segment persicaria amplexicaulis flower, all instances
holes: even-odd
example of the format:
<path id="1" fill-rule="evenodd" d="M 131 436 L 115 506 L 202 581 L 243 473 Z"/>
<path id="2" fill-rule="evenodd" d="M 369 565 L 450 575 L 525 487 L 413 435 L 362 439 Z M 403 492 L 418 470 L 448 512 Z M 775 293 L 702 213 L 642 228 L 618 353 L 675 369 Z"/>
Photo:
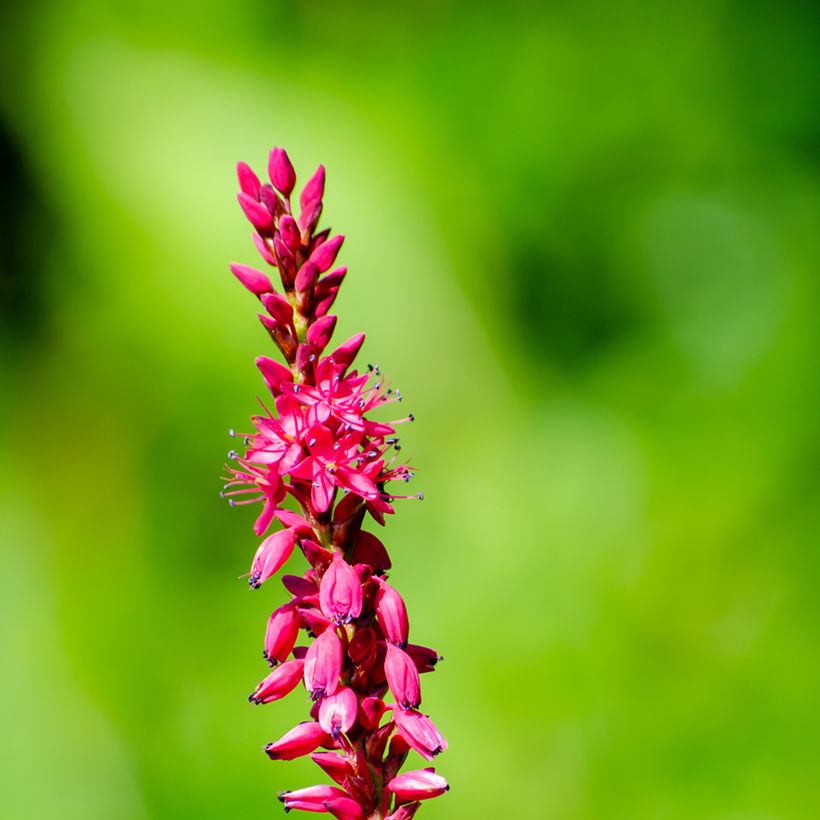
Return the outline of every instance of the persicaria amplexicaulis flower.
<path id="1" fill-rule="evenodd" d="M 266 271 L 236 262 L 229 267 L 236 278 L 259 302 L 258 318 L 284 360 L 258 356 L 256 363 L 270 396 L 259 400 L 262 410 L 246 433 L 231 432 L 244 446 L 231 451 L 222 495 L 233 505 L 258 505 L 254 531 L 259 539 L 247 578 L 255 590 L 275 576 L 294 553 L 301 553 L 308 566 L 302 574 L 281 577 L 288 599 L 272 611 L 265 630 L 263 655 L 271 668 L 248 698 L 255 704 L 271 703 L 304 686 L 309 718 L 264 747 L 271 760 L 290 760 L 307 754 L 336 785 L 318 785 L 279 794 L 286 810 L 327 813 L 341 820 L 410 820 L 424 800 L 438 796 L 450 787 L 431 767 L 399 774 L 411 748 L 429 762 L 448 745 L 431 719 L 421 712 L 420 674 L 433 671 L 440 657 L 434 649 L 409 642 L 409 621 L 403 596 L 386 580 L 392 562 L 381 539 L 363 527 L 369 519 L 383 526 L 397 499 L 424 496 L 398 493 L 395 488 L 412 480 L 413 472 L 401 458 L 397 428 L 414 416 L 371 418 L 372 412 L 401 401 L 401 392 L 390 387 L 377 366 L 357 370 L 353 364 L 365 340 L 361 332 L 329 350 L 337 319 L 330 311 L 348 269 L 334 266 L 344 238 L 319 229 L 326 173 L 321 165 L 299 193 L 298 216 L 291 199 L 297 183 L 294 168 L 284 149 L 273 148 L 268 165 L 269 183 L 263 183 L 245 163 L 238 164 L 239 204 L 254 229 L 253 239 Z M 302 633 L 308 642 L 297 646 Z"/>

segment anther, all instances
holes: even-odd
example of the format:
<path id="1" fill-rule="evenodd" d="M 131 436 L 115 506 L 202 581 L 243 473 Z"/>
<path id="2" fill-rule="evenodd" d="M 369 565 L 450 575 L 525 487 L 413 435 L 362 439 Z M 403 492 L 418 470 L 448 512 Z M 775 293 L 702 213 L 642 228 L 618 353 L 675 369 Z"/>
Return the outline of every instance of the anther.
<path id="1" fill-rule="evenodd" d="M 410 413 L 412 414 L 408 414 L 408 417 L 409 421 L 414 422 L 415 418 L 414 414 Z"/>
<path id="2" fill-rule="evenodd" d="M 235 430 L 232 428 L 230 428 L 228 432 L 228 434 L 230 437 L 234 437 L 236 434 Z"/>
<path id="3" fill-rule="evenodd" d="M 229 460 L 235 460 L 239 457 L 238 456 L 237 452 L 234 450 L 232 450 L 228 452 L 227 457 Z"/>
<path id="4" fill-rule="evenodd" d="M 424 496 L 423 492 L 419 492 L 417 496 L 418 499 L 420 500 L 424 500 Z"/>

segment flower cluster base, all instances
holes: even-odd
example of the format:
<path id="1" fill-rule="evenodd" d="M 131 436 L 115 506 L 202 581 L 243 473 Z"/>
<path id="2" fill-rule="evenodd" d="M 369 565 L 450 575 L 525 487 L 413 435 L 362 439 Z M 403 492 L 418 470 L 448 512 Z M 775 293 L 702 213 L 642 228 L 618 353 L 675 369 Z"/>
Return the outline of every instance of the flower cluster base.
<path id="1" fill-rule="evenodd" d="M 386 579 L 392 563 L 381 540 L 362 527 L 369 518 L 383 526 L 398 498 L 419 497 L 393 491 L 413 479 L 412 471 L 401 458 L 397 426 L 414 419 L 412 415 L 387 422 L 370 418 L 373 410 L 402 401 L 400 393 L 387 385 L 378 368 L 354 369 L 354 361 L 365 339 L 359 333 L 328 352 L 337 317 L 330 312 L 347 271 L 344 266 L 334 267 L 344 237 L 319 229 L 326 173 L 321 165 L 300 191 L 298 217 L 291 203 L 297 177 L 284 149 L 271 150 L 266 184 L 244 163 L 238 164 L 239 204 L 254 228 L 253 241 L 266 265 L 277 271 L 282 290 L 275 289 L 269 274 L 243 264 L 231 264 L 232 273 L 260 302 L 259 320 L 282 355 L 284 363 L 262 356 L 256 362 L 272 398 L 261 402 L 263 412 L 251 419 L 252 429 L 236 435 L 244 446 L 230 452 L 223 494 L 232 505 L 260 505 L 253 531 L 261 540 L 248 573 L 250 586 L 256 589 L 277 574 L 296 549 L 302 553 L 309 567 L 301 576 L 284 575 L 281 579 L 290 599 L 269 616 L 262 653 L 272 669 L 248 698 L 257 705 L 277 701 L 303 685 L 309 697 L 310 717 L 264 748 L 271 760 L 288 760 L 308 754 L 335 785 L 319 785 L 279 794 L 286 809 L 328 813 L 341 820 L 409 820 L 424 801 L 448 791 L 447 783 L 432 767 L 400 773 L 411 748 L 429 762 L 448 746 L 445 739 L 421 707 L 420 674 L 433 671 L 440 658 L 435 650 L 409 642 L 408 613 L 401 595 Z M 301 635 L 307 635 L 308 645 L 297 645 Z"/>

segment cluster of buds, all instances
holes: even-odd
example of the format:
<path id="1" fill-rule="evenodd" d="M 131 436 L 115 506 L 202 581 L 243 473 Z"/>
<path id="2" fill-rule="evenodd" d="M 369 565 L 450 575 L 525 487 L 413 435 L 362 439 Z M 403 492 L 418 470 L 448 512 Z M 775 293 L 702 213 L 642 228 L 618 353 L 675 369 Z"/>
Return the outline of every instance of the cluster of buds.
<path id="1" fill-rule="evenodd" d="M 387 385 L 377 366 L 360 373 L 352 365 L 365 339 L 359 333 L 327 353 L 337 318 L 329 313 L 347 270 L 334 265 L 344 237 L 316 230 L 322 212 L 325 172 L 321 165 L 301 190 L 298 217 L 294 215 L 291 200 L 297 177 L 285 151 L 274 147 L 269 158 L 269 183 L 263 184 L 247 164 L 238 164 L 239 204 L 255 230 L 253 240 L 265 263 L 278 271 L 282 290 L 276 291 L 267 273 L 238 263 L 230 266 L 235 276 L 261 303 L 260 321 L 283 356 L 286 364 L 261 356 L 256 362 L 272 398 L 274 413 L 260 400 L 263 413 L 252 418 L 252 431 L 237 434 L 245 451 L 231 450 L 223 494 L 232 505 L 261 504 L 253 529 L 261 540 L 248 573 L 250 586 L 256 590 L 277 573 L 298 547 L 309 565 L 302 576 L 284 575 L 281 580 L 289 599 L 268 618 L 263 655 L 272 669 L 248 698 L 257 705 L 281 699 L 303 684 L 312 703 L 310 717 L 264 748 L 271 760 L 290 760 L 307 754 L 337 785 L 319 785 L 279 794 L 285 808 L 328 813 L 341 820 L 409 820 L 424 801 L 448 790 L 447 782 L 430 767 L 399 774 L 411 748 L 429 762 L 448 745 L 429 717 L 421 712 L 420 674 L 433 671 L 440 658 L 435 650 L 409 642 L 409 624 L 404 600 L 386 578 L 392 563 L 381 540 L 362 527 L 368 515 L 382 526 L 398 498 L 422 498 L 393 492 L 393 486 L 409 482 L 414 474 L 401 460 L 397 426 L 414 418 L 410 415 L 388 422 L 368 418 L 372 410 L 401 401 L 401 394 Z M 297 646 L 302 630 L 311 643 Z"/>

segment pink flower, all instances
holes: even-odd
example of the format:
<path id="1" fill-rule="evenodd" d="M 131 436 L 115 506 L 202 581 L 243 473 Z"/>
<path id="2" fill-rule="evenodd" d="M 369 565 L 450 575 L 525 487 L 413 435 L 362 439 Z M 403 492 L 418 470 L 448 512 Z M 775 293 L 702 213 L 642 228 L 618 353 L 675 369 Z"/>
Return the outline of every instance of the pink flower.
<path id="1" fill-rule="evenodd" d="M 253 240 L 268 272 L 236 262 L 231 265 L 232 274 L 255 298 L 258 319 L 283 361 L 262 355 L 255 359 L 266 389 L 248 432 L 232 433 L 245 447 L 229 452 L 223 494 L 232 506 L 261 505 L 252 529 L 262 539 L 252 561 L 249 583 L 255 589 L 277 574 L 296 551 L 307 565 L 281 579 L 289 598 L 268 617 L 263 654 L 272 668 L 248 699 L 261 704 L 283 699 L 303 682 L 313 702 L 309 718 L 264 748 L 271 760 L 289 760 L 308 754 L 334 783 L 281 793 L 285 809 L 329 814 L 343 820 L 410 820 L 424 800 L 442 794 L 448 784 L 431 769 L 398 774 L 411 748 L 429 760 L 446 748 L 446 741 L 430 719 L 416 710 L 421 702 L 420 673 L 431 671 L 440 659 L 435 650 L 408 642 L 409 620 L 403 596 L 384 578 L 392 563 L 382 540 L 363 528 L 367 515 L 383 526 L 396 500 L 423 496 L 398 494 L 393 487 L 412 481 L 413 473 L 401 459 L 397 426 L 414 419 L 413 414 L 387 421 L 371 415 L 403 398 L 374 365 L 356 370 L 354 364 L 365 340 L 361 332 L 330 348 L 338 317 L 330 313 L 348 268 L 335 265 L 345 239 L 317 227 L 323 211 L 325 168 L 320 165 L 295 200 L 296 172 L 285 150 L 277 147 L 269 153 L 267 183 L 243 162 L 237 165 L 240 207 L 254 228 Z M 389 690 L 396 705 L 384 704 Z M 306 644 L 296 646 L 303 629 Z M 275 269 L 280 285 L 270 281 Z"/>

